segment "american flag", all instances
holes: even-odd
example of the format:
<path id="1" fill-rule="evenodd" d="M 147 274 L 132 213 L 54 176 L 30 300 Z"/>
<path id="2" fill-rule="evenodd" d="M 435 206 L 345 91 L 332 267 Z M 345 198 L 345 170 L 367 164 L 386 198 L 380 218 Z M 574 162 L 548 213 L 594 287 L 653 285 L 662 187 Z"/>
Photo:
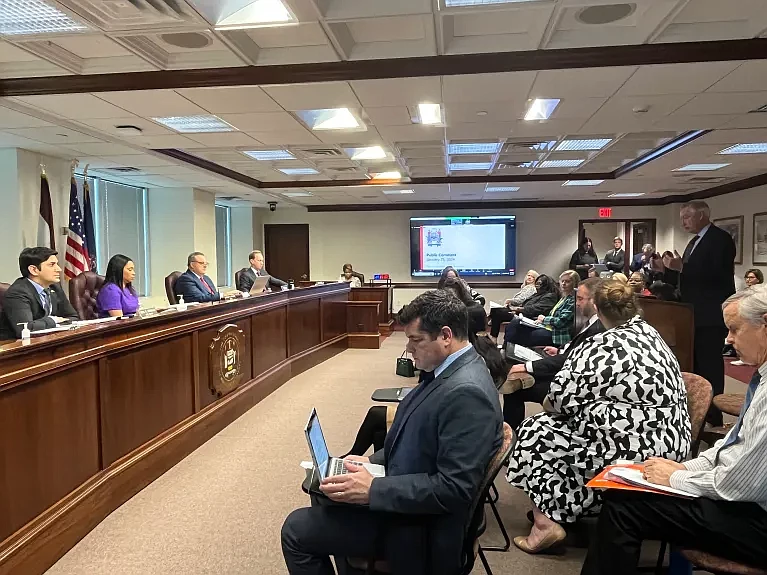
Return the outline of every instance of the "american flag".
<path id="1" fill-rule="evenodd" d="M 69 222 L 65 262 L 65 273 L 66 277 L 71 279 L 83 272 L 90 270 L 90 260 L 87 247 L 86 248 L 83 220 L 75 179 L 73 175 L 71 179 L 69 210 Z"/>

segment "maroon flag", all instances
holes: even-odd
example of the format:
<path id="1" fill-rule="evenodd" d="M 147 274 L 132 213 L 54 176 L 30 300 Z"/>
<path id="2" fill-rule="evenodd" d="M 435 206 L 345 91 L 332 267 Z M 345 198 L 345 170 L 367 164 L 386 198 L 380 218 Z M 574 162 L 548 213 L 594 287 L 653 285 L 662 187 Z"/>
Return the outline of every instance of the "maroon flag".
<path id="1" fill-rule="evenodd" d="M 44 170 L 41 176 L 41 189 L 39 217 L 37 245 L 56 249 L 55 238 L 55 233 L 52 204 L 48 181 Z"/>

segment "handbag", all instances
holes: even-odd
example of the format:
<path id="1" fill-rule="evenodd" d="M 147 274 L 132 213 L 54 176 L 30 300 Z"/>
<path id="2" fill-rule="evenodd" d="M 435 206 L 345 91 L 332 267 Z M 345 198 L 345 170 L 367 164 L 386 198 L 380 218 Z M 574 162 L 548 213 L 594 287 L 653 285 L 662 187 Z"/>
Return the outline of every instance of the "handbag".
<path id="1" fill-rule="evenodd" d="M 396 371 L 395 371 L 398 376 L 409 377 L 415 377 L 415 369 L 413 360 L 409 358 L 405 357 L 407 351 L 404 351 L 401 356 L 397 358 L 396 365 Z"/>

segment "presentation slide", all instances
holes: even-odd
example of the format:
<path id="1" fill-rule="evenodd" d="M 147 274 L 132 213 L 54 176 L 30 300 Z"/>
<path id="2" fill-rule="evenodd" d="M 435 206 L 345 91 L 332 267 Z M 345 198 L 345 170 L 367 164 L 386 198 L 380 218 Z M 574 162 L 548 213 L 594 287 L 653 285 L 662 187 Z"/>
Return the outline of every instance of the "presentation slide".
<path id="1" fill-rule="evenodd" d="M 410 218 L 411 244 L 411 275 L 418 277 L 439 276 L 445 267 L 451 266 L 458 270 L 461 275 L 474 276 L 514 276 L 516 269 L 516 216 L 473 216 L 471 217 L 430 217 Z"/>

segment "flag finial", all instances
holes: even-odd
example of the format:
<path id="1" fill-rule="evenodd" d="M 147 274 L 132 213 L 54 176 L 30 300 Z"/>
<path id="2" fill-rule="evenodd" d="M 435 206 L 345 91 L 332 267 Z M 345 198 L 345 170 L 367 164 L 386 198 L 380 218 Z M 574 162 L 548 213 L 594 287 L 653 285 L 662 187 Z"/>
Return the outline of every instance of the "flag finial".
<path id="1" fill-rule="evenodd" d="M 41 163 L 40 164 L 41 174 L 43 177 L 47 177 L 45 164 Z"/>
<path id="2" fill-rule="evenodd" d="M 83 175 L 84 178 L 87 178 L 88 168 L 89 168 L 89 164 L 86 164 L 84 168 Z"/>
<path id="3" fill-rule="evenodd" d="M 79 164 L 79 160 L 75 158 L 71 162 L 71 171 L 74 175 L 74 173 L 76 169 Z"/>

